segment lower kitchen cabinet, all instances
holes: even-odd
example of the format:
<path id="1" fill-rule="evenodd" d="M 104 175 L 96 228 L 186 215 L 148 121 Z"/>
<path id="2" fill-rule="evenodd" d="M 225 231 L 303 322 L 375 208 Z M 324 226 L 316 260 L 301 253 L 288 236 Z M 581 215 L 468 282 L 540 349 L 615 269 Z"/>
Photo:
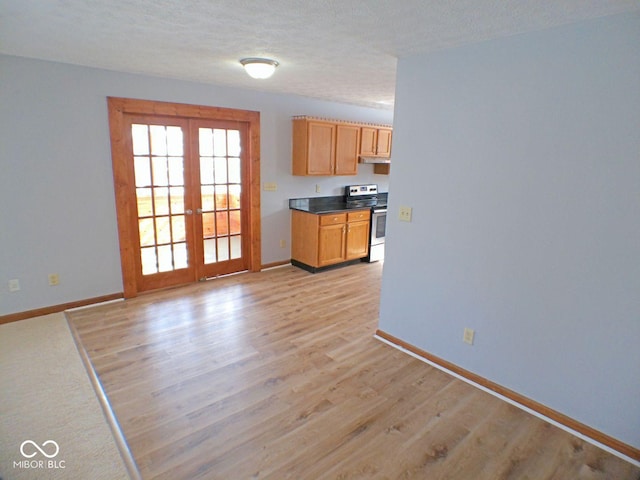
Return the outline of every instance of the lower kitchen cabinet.
<path id="1" fill-rule="evenodd" d="M 348 221 L 347 226 L 346 257 L 347 260 L 363 258 L 368 255 L 370 239 L 370 230 L 369 211 L 366 212 L 367 217 L 367 221 Z"/>
<path id="2" fill-rule="evenodd" d="M 328 214 L 314 214 L 292 209 L 292 263 L 313 272 L 320 268 L 336 265 L 341 263 L 366 257 L 368 253 L 369 243 L 370 215 L 369 210 L 358 210 Z"/>

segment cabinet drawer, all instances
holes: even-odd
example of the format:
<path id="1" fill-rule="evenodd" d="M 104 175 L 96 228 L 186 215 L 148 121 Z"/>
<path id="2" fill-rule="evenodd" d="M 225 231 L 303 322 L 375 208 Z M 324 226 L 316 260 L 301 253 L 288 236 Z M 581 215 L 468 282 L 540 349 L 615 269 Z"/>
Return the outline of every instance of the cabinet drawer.
<path id="1" fill-rule="evenodd" d="M 358 211 L 350 212 L 348 214 L 348 222 L 359 221 L 369 220 L 370 214 L 369 210 L 362 210 Z"/>
<path id="2" fill-rule="evenodd" d="M 339 213 L 335 214 L 328 214 L 320 216 L 320 226 L 328 225 L 332 225 L 337 224 L 346 223 L 347 219 L 347 213 Z"/>

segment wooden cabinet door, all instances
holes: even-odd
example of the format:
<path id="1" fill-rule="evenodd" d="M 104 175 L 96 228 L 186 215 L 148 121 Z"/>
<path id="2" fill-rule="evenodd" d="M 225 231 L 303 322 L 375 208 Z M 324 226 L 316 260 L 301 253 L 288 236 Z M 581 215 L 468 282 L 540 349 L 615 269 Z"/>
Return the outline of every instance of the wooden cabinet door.
<path id="1" fill-rule="evenodd" d="M 358 158 L 360 133 L 360 127 L 349 125 L 337 125 L 336 135 L 335 175 L 356 175 Z"/>
<path id="2" fill-rule="evenodd" d="M 319 227 L 318 257 L 318 266 L 324 266 L 329 265 L 343 261 L 345 257 L 345 244 L 346 224 L 336 224 Z"/>
<path id="3" fill-rule="evenodd" d="M 392 130 L 386 129 L 379 129 L 377 133 L 376 151 L 378 156 L 388 157 L 390 156 L 391 146 Z"/>
<path id="4" fill-rule="evenodd" d="M 308 122 L 308 140 L 307 160 L 308 164 L 307 173 L 310 175 L 332 175 L 335 163 L 336 124 L 313 122 Z"/>
<path id="5" fill-rule="evenodd" d="M 392 130 L 384 128 L 379 129 L 368 127 L 361 127 L 361 146 L 360 155 L 368 155 L 386 157 L 390 157 L 391 147 Z"/>
<path id="6" fill-rule="evenodd" d="M 367 156 L 376 155 L 377 141 L 377 128 L 363 127 L 361 129 L 361 142 L 360 155 L 364 155 Z"/>
<path id="7" fill-rule="evenodd" d="M 346 257 L 346 260 L 348 260 L 365 257 L 368 253 L 369 241 L 369 220 L 365 221 L 353 222 L 347 225 Z"/>

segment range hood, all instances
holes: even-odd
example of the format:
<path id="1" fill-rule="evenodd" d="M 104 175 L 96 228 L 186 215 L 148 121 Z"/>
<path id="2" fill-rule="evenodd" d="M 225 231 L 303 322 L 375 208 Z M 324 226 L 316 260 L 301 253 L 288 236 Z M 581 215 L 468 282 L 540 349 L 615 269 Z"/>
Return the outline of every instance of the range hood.
<path id="1" fill-rule="evenodd" d="M 390 164 L 392 160 L 388 157 L 366 156 L 360 156 L 359 159 L 359 163 L 372 164 Z"/>

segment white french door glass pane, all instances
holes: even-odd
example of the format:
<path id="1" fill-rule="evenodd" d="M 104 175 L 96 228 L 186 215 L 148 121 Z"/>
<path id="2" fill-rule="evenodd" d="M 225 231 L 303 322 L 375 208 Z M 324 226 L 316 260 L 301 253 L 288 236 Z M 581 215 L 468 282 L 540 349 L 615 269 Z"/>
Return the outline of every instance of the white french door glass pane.
<path id="1" fill-rule="evenodd" d="M 168 172 L 167 157 L 153 157 L 152 161 L 153 179 L 153 185 L 158 186 L 169 186 L 168 176 Z"/>
<path id="2" fill-rule="evenodd" d="M 227 175 L 227 161 L 226 157 L 214 157 L 214 164 L 215 184 L 225 184 L 228 182 Z"/>
<path id="3" fill-rule="evenodd" d="M 149 131 L 147 125 L 133 124 L 132 127 L 133 156 L 142 155 L 149 155 Z"/>
<path id="4" fill-rule="evenodd" d="M 210 239 L 204 239 L 204 263 L 209 264 L 216 263 L 216 238 Z"/>
<path id="5" fill-rule="evenodd" d="M 208 157 L 213 157 L 213 151 L 212 130 L 208 128 L 199 128 L 199 152 L 201 156 Z"/>
<path id="6" fill-rule="evenodd" d="M 155 156 L 167 156 L 167 142 L 166 127 L 159 125 L 150 125 L 151 141 L 151 154 Z"/>
<path id="7" fill-rule="evenodd" d="M 210 185 L 214 183 L 214 165 L 212 157 L 200 157 L 200 180 L 202 185 Z"/>
<path id="8" fill-rule="evenodd" d="M 158 272 L 167 272 L 173 270 L 173 264 L 172 245 L 162 245 L 157 247 L 158 253 Z"/>
<path id="9" fill-rule="evenodd" d="M 241 185 L 229 185 L 229 208 L 234 209 L 241 209 Z"/>
<path id="10" fill-rule="evenodd" d="M 233 210 L 229 212 L 229 235 L 237 235 L 241 233 L 241 214 L 240 210 Z"/>
<path id="11" fill-rule="evenodd" d="M 169 198 L 168 194 L 169 192 L 168 188 L 164 187 L 158 187 L 154 189 L 154 211 L 155 215 L 168 215 L 170 210 L 169 209 Z"/>
<path id="12" fill-rule="evenodd" d="M 214 186 L 202 185 L 201 188 L 201 193 L 202 207 L 203 211 L 210 211 L 214 210 Z"/>
<path id="13" fill-rule="evenodd" d="M 226 129 L 213 129 L 213 146 L 214 156 L 226 157 L 227 153 L 226 140 Z"/>
<path id="14" fill-rule="evenodd" d="M 143 157 L 135 157 L 134 160 L 135 178 L 135 182 L 137 187 L 146 187 L 152 185 L 151 178 L 151 174 L 149 160 L 148 155 Z"/>
<path id="15" fill-rule="evenodd" d="M 171 217 L 172 230 L 172 238 L 173 242 L 182 242 L 186 241 L 185 217 L 181 215 Z"/>
<path id="16" fill-rule="evenodd" d="M 186 243 L 178 243 L 173 245 L 174 253 L 174 267 L 177 269 L 188 268 L 188 258 L 187 247 Z"/>
<path id="17" fill-rule="evenodd" d="M 170 192 L 171 214 L 179 214 L 184 213 L 184 187 L 170 187 Z"/>
<path id="18" fill-rule="evenodd" d="M 225 261 L 229 260 L 229 237 L 222 237 L 217 239 L 218 261 Z"/>
<path id="19" fill-rule="evenodd" d="M 138 213 L 138 217 L 146 217 L 153 215 L 152 188 L 137 188 L 136 191 L 137 205 Z"/>
<path id="20" fill-rule="evenodd" d="M 229 235 L 228 213 L 225 211 L 220 212 L 216 212 L 216 236 L 220 237 Z"/>
<path id="21" fill-rule="evenodd" d="M 183 157 L 183 137 L 182 128 L 175 126 L 168 126 L 166 132 L 167 130 L 167 155 L 170 156 Z"/>
<path id="22" fill-rule="evenodd" d="M 242 245 L 241 236 L 238 235 L 230 237 L 230 241 L 231 259 L 238 259 L 242 257 Z"/>
<path id="23" fill-rule="evenodd" d="M 184 185 L 184 174 L 183 157 L 169 157 L 168 161 L 169 171 L 169 184 L 173 186 L 180 186 Z"/>
<path id="24" fill-rule="evenodd" d="M 227 147 L 228 151 L 227 155 L 230 157 L 239 157 L 241 151 L 240 134 L 240 130 L 227 130 Z"/>
<path id="25" fill-rule="evenodd" d="M 142 271 L 143 275 L 154 274 L 158 272 L 157 265 L 157 259 L 155 247 L 147 247 L 141 249 Z"/>
<path id="26" fill-rule="evenodd" d="M 228 182 L 231 184 L 241 184 L 241 177 L 240 158 L 234 157 L 230 157 L 228 160 Z"/>
<path id="27" fill-rule="evenodd" d="M 139 220 L 139 229 L 140 245 L 143 247 L 148 246 L 152 246 L 156 244 L 155 239 L 155 231 L 154 222 L 153 218 L 144 218 Z"/>
<path id="28" fill-rule="evenodd" d="M 156 217 L 156 234 L 157 244 L 166 244 L 171 243 L 171 234 L 169 217 Z"/>
<path id="29" fill-rule="evenodd" d="M 215 213 L 202 213 L 203 231 L 203 236 L 206 240 L 206 238 L 210 238 L 215 236 Z"/>
<path id="30" fill-rule="evenodd" d="M 229 206 L 227 192 L 227 185 L 217 185 L 215 188 L 215 207 L 217 211 L 229 209 Z"/>

